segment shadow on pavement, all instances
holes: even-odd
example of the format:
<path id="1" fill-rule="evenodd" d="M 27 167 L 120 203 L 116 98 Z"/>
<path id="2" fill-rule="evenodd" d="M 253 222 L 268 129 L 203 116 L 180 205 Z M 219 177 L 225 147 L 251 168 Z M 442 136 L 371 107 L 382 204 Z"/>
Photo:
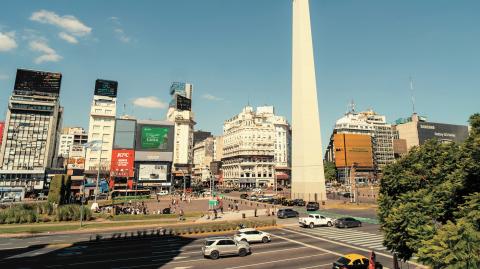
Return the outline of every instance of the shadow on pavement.
<path id="1" fill-rule="evenodd" d="M 172 230 L 159 228 L 160 229 L 144 229 L 119 233 L 114 233 L 107 236 L 98 234 L 91 236 L 90 240 L 68 244 L 41 244 L 19 249 L 0 250 L 0 268 L 10 269 L 17 268 L 81 268 L 85 269 L 102 268 L 158 268 L 179 257 L 182 252 L 182 248 L 193 243 L 196 239 L 172 234 Z M 200 253 L 201 247 L 201 243 L 195 244 L 191 249 Z"/>

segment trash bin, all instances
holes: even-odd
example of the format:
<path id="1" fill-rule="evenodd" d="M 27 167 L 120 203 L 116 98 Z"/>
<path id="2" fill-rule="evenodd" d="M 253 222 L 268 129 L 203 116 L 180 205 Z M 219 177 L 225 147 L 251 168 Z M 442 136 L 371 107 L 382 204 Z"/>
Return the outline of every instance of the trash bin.
<path id="1" fill-rule="evenodd" d="M 245 219 L 246 218 L 246 214 L 244 213 L 242 213 L 242 218 Z"/>

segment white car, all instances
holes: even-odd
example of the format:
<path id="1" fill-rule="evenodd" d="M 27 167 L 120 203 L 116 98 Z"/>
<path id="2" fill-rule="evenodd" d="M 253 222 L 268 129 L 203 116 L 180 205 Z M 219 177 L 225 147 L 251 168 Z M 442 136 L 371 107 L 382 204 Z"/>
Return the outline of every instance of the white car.
<path id="1" fill-rule="evenodd" d="M 323 226 L 325 225 L 331 227 L 335 223 L 335 219 L 329 218 L 319 214 L 309 214 L 308 217 L 303 218 L 299 218 L 299 222 L 300 226 L 305 227 L 313 228 L 316 226 Z"/>
<path id="2" fill-rule="evenodd" d="M 157 195 L 159 196 L 168 195 L 168 191 L 166 190 L 162 190 L 158 192 Z"/>
<path id="3" fill-rule="evenodd" d="M 242 229 L 238 230 L 234 237 L 235 240 L 240 242 L 244 241 L 249 243 L 254 242 L 258 242 L 267 243 L 271 241 L 271 235 L 268 233 L 261 231 L 259 231 L 253 228 L 244 228 L 246 229 Z"/>

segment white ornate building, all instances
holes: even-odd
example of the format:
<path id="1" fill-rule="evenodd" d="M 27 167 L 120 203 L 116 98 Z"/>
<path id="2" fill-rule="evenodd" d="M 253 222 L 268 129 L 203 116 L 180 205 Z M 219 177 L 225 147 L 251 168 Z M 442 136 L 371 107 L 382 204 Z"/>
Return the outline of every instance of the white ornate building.
<path id="1" fill-rule="evenodd" d="M 256 111 L 251 106 L 246 106 L 241 113 L 228 120 L 224 123 L 222 168 L 223 172 L 223 184 L 227 186 L 232 186 L 236 185 L 244 187 L 272 186 L 276 177 L 275 172 L 276 165 L 288 166 L 290 162 L 289 158 L 290 154 L 290 128 L 288 123 L 285 118 L 275 115 L 273 106 L 258 107 Z"/>

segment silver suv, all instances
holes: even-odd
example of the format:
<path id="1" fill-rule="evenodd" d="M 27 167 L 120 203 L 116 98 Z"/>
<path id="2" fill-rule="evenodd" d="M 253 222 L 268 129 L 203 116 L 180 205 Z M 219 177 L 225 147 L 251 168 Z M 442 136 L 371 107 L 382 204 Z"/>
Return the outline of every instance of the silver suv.
<path id="1" fill-rule="evenodd" d="M 219 258 L 221 256 L 233 255 L 237 255 L 242 257 L 247 255 L 247 254 L 251 253 L 251 248 L 247 242 L 239 242 L 229 237 L 211 237 L 206 239 L 202 248 L 202 253 L 205 257 L 209 257 L 214 260 Z"/>

